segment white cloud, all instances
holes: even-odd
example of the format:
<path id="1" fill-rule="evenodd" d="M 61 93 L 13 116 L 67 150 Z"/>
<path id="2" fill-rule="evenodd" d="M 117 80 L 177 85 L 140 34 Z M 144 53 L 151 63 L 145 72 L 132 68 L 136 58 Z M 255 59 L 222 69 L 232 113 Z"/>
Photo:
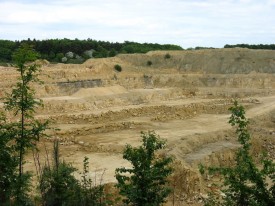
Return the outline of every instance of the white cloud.
<path id="1" fill-rule="evenodd" d="M 260 43 L 274 43 L 274 36 L 270 35 L 275 33 L 275 26 L 273 22 L 275 18 L 275 8 L 274 0 L 226 0 L 222 1 L 216 0 L 141 0 L 137 1 L 119 0 L 49 0 L 45 1 L 23 0 L 0 1 L 0 39 L 10 39 L 35 38 L 39 39 L 52 38 L 91 38 L 99 40 L 119 41 L 130 40 L 128 41 L 150 42 L 179 44 L 184 47 L 197 46 L 213 46 L 222 47 L 223 45 L 231 42 L 238 43 L 254 42 L 255 44 Z"/>

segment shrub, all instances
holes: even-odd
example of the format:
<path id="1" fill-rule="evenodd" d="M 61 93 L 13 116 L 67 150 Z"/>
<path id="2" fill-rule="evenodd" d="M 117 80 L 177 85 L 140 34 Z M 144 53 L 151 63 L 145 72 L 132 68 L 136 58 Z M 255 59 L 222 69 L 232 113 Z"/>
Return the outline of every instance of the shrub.
<path id="1" fill-rule="evenodd" d="M 14 181 L 16 178 L 16 170 L 18 163 L 16 157 L 14 156 L 15 148 L 10 146 L 10 143 L 13 139 L 13 135 L 14 130 L 12 125 L 7 123 L 7 121 L 5 115 L 0 113 L 0 167 L 0 202 L 4 205 L 6 202 L 7 206 L 9 201 L 12 194 Z"/>
<path id="2" fill-rule="evenodd" d="M 113 57 L 116 56 L 117 53 L 115 49 L 111 49 L 109 53 L 109 57 Z"/>
<path id="3" fill-rule="evenodd" d="M 138 206 L 157 206 L 165 202 L 165 200 L 171 191 L 171 189 L 166 185 L 167 181 L 167 177 L 172 173 L 172 168 L 169 166 L 173 159 L 170 157 L 161 157 L 156 155 L 156 151 L 165 148 L 165 141 L 161 140 L 154 132 L 142 133 L 142 136 L 143 145 L 134 149 L 131 145 L 126 145 L 123 154 L 123 158 L 131 162 L 133 167 L 129 169 L 124 167 L 116 169 L 116 178 L 118 182 L 117 186 L 120 190 L 120 194 L 127 198 L 123 200 L 126 204 L 130 204 Z M 122 174 L 126 173 L 126 175 Z"/>
<path id="4" fill-rule="evenodd" d="M 40 182 L 39 187 L 41 193 L 42 199 L 42 204 L 45 206 L 57 206 L 61 205 L 68 206 L 73 206 L 77 205 L 82 206 L 102 206 L 113 205 L 113 201 L 111 199 L 109 194 L 104 191 L 104 185 L 102 185 L 102 175 L 101 177 L 99 185 L 95 185 L 92 180 L 89 176 L 89 162 L 87 157 L 84 158 L 83 165 L 83 171 L 81 174 L 81 179 L 80 181 L 75 178 L 73 173 L 78 170 L 72 166 L 64 161 L 60 161 L 59 149 L 59 145 L 58 141 L 55 141 L 54 144 L 53 161 L 51 165 L 47 165 L 38 173 L 42 175 L 39 177 Z"/>
<path id="5" fill-rule="evenodd" d="M 52 165 L 46 165 L 43 169 L 41 173 L 40 182 L 39 188 L 42 196 L 43 205 L 47 206 L 70 205 L 74 205 L 74 203 L 78 202 L 80 198 L 74 198 L 80 196 L 76 194 L 81 191 L 78 182 L 72 174 L 77 170 L 65 162 L 64 161 L 60 162 L 59 148 L 59 144 L 57 140 L 55 140 L 54 145 L 53 160 Z"/>
<path id="6" fill-rule="evenodd" d="M 168 53 L 166 54 L 165 54 L 164 58 L 166 59 L 170 59 L 171 57 L 172 56 Z"/>
<path id="7" fill-rule="evenodd" d="M 118 64 L 117 63 L 114 67 L 114 68 L 117 72 L 121 72 L 122 71 L 122 67 Z"/>
<path id="8" fill-rule="evenodd" d="M 103 176 L 104 173 L 102 174 L 98 185 L 95 184 L 89 176 L 89 162 L 87 157 L 84 157 L 83 163 L 83 167 L 82 178 L 80 183 L 81 187 L 80 201 L 77 205 L 90 206 L 102 206 L 113 205 L 113 201 L 111 200 L 110 195 L 105 192 L 104 189 L 104 185 L 102 184 Z"/>
<path id="9" fill-rule="evenodd" d="M 152 65 L 152 61 L 148 60 L 150 61 L 147 61 L 147 66 L 151 66 Z"/>

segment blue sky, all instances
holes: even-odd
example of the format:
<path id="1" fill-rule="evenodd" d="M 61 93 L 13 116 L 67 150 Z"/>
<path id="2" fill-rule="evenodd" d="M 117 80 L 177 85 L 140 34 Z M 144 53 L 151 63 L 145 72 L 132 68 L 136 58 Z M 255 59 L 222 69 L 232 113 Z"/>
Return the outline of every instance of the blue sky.
<path id="1" fill-rule="evenodd" d="M 91 39 L 115 42 L 133 41 L 166 44 L 166 43 L 179 45 L 185 48 L 199 46 L 203 46 L 222 47 L 226 44 L 236 44 L 240 43 L 257 44 L 275 44 L 275 0 L 140 0 L 136 1 L 124 0 L 13 0 L 0 0 L 0 39 L 18 40 L 30 38 L 43 39 L 59 38 L 82 39 L 92 38 Z"/>

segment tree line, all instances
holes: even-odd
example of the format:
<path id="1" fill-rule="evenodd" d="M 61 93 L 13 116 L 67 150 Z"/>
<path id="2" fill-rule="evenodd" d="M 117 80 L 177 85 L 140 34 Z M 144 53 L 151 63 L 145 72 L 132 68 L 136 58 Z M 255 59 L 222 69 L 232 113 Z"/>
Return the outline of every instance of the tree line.
<path id="1" fill-rule="evenodd" d="M 226 48 L 234 48 L 238 47 L 242 48 L 255 49 L 272 50 L 275 50 L 275 44 L 257 44 L 259 45 L 251 44 L 252 45 L 246 44 L 241 44 L 231 45 L 227 44 L 223 47 Z"/>
<path id="2" fill-rule="evenodd" d="M 0 40 L 0 62 L 9 63 L 12 61 L 12 54 L 22 43 L 26 43 L 33 46 L 35 50 L 39 53 L 42 59 L 45 59 L 51 62 L 60 62 L 75 63 L 81 63 L 87 59 L 92 57 L 97 58 L 113 57 L 118 54 L 144 53 L 155 50 L 183 50 L 180 46 L 169 44 L 143 43 L 141 43 L 126 41 L 122 43 L 105 41 L 99 41 L 91 39 L 82 40 L 76 39 L 73 40 L 64 38 L 65 39 L 51 39 L 43 40 L 29 39 L 20 41 Z M 74 56 L 70 57 L 66 62 L 64 59 L 68 52 L 72 52 Z M 88 52 L 86 52 L 91 50 L 92 54 Z"/>

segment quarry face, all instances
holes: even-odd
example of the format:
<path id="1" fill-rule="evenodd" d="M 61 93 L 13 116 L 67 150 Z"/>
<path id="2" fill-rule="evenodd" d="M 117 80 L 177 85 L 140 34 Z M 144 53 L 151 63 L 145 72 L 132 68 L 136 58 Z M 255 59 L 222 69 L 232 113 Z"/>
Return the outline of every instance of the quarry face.
<path id="1" fill-rule="evenodd" d="M 251 131 L 259 145 L 270 147 L 270 155 L 274 155 L 272 147 L 275 136 L 275 51 L 262 50 L 236 49 L 224 49 L 189 51 L 157 51 L 144 54 L 120 55 L 112 58 L 98 59 L 91 59 L 80 65 L 66 64 L 42 64 L 40 78 L 44 81 L 44 85 L 34 85 L 37 96 L 44 100 L 44 107 L 37 110 L 36 119 L 51 119 L 51 126 L 60 129 L 48 131 L 50 137 L 42 140 L 39 144 L 41 155 L 45 157 L 45 146 L 50 151 L 52 147 L 52 141 L 56 138 L 60 139 L 61 154 L 63 158 L 81 170 L 84 156 L 89 157 L 91 170 L 100 173 L 104 171 L 104 182 L 115 182 L 114 172 L 116 168 L 130 165 L 122 159 L 122 152 L 125 145 L 129 144 L 136 146 L 140 144 L 140 131 L 154 130 L 162 138 L 167 139 L 167 147 L 164 152 L 171 155 L 194 175 L 198 170 L 197 165 L 201 162 L 207 165 L 214 165 L 229 164 L 232 159 L 232 151 L 238 147 L 234 131 L 228 123 L 229 114 L 228 109 L 232 104 L 232 99 L 236 99 L 247 108 L 247 115 L 251 120 Z M 0 97 L 11 90 L 16 81 L 17 75 L 15 69 L 10 67 L 0 67 Z M 200 182 L 185 189 L 189 193 L 199 188 L 201 183 L 198 177 L 187 174 L 190 183 L 193 177 Z M 33 160 L 31 152 L 27 156 L 27 169 L 34 170 Z M 118 72 L 113 68 L 117 63 L 122 67 L 122 71 Z M 170 53 L 170 58 L 165 58 L 166 53 Z"/>

